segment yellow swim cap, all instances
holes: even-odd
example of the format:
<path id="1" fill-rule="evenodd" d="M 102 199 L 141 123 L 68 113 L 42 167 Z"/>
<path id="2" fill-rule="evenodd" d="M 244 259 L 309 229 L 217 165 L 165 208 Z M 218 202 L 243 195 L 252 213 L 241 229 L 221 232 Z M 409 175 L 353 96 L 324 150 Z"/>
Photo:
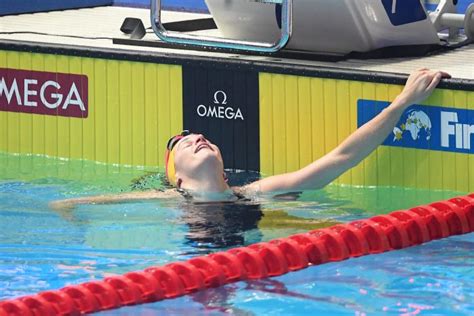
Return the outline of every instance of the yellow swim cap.
<path id="1" fill-rule="evenodd" d="M 176 147 L 175 145 L 179 142 L 179 140 L 191 134 L 188 130 L 184 130 L 181 134 L 176 135 L 170 138 L 167 144 L 167 148 L 165 154 L 165 171 L 168 181 L 171 185 L 176 186 L 177 184 L 175 165 L 175 160 L 174 162 L 175 157 Z"/>

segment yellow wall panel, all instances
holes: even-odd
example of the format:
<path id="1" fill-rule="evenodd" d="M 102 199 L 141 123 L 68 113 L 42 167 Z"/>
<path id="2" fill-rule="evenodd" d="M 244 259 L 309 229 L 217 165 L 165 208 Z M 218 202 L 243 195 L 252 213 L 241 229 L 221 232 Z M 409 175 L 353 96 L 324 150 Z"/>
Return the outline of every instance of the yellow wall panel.
<path id="1" fill-rule="evenodd" d="M 182 129 L 182 71 L 180 66 L 31 53 L 6 52 L 0 51 L 0 67 L 18 69 L 87 75 L 88 81 L 88 95 L 89 113 L 87 118 L 74 118 L 46 115 L 8 112 L 0 112 L 0 150 L 17 153 L 31 153 L 70 158 L 82 158 L 112 163 L 154 166 L 163 166 L 165 145 L 169 137 Z M 361 99 L 392 101 L 401 90 L 402 86 L 396 85 L 277 74 L 261 73 L 259 78 L 260 110 L 260 147 L 261 170 L 266 176 L 296 170 L 319 158 L 334 148 L 357 128 L 357 101 Z M 474 189 L 474 161 L 470 154 L 407 148 L 383 146 L 360 164 L 339 178 L 336 183 L 360 185 L 389 185 L 465 191 Z M 474 92 L 444 90 L 439 88 L 424 104 L 428 105 L 472 109 L 474 105 Z"/>
<path id="2" fill-rule="evenodd" d="M 179 132 L 182 128 L 182 75 L 181 66 L 110 60 L 47 54 L 0 51 L 0 67 L 7 68 L 70 74 L 87 76 L 88 86 L 77 86 L 79 90 L 88 89 L 88 117 L 76 118 L 48 115 L 8 112 L 0 112 L 0 150 L 16 153 L 33 153 L 68 158 L 80 158 L 112 163 L 157 166 L 164 166 L 163 157 L 166 143 L 170 135 Z"/>

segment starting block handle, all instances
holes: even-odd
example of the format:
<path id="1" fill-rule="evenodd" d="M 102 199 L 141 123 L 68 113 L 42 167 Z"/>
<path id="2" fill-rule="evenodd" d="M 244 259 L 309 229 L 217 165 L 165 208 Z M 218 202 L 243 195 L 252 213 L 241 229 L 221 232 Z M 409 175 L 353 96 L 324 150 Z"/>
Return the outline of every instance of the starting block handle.
<path id="1" fill-rule="evenodd" d="M 198 35 L 166 30 L 163 25 L 161 17 L 162 5 L 162 0 L 151 0 L 151 24 L 154 32 L 162 41 L 175 44 L 201 46 L 249 51 L 268 53 L 277 52 L 286 46 L 291 37 L 292 31 L 292 10 L 293 0 L 247 0 L 251 2 L 259 2 L 281 4 L 281 32 L 280 37 L 275 43 L 238 40 L 218 37 Z M 234 0 L 237 1 L 244 1 L 242 0 Z"/>

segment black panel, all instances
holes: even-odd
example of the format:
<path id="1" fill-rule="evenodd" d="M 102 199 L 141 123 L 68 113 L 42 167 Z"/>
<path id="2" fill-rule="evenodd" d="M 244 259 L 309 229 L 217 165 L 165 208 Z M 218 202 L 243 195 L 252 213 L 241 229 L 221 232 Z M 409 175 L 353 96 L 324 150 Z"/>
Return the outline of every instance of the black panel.
<path id="1" fill-rule="evenodd" d="M 202 133 L 211 141 L 219 146 L 224 160 L 225 168 L 259 171 L 259 96 L 258 73 L 253 71 L 240 71 L 209 68 L 197 66 L 184 66 L 183 71 L 183 127 L 195 133 Z"/>

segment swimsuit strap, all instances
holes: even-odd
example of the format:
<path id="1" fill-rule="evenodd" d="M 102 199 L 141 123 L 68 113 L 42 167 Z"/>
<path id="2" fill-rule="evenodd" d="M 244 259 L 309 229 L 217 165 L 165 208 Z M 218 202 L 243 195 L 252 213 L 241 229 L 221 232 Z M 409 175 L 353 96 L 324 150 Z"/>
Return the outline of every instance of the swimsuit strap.
<path id="1" fill-rule="evenodd" d="M 245 201 L 249 201 L 252 200 L 247 197 L 241 192 L 240 191 L 235 189 L 236 188 L 231 188 L 232 193 L 237 199 L 238 200 L 230 201 L 220 201 L 223 202 L 234 202 Z M 176 190 L 181 194 L 186 201 L 193 201 L 194 197 L 193 196 L 190 192 L 186 190 L 181 188 L 177 188 Z"/>

